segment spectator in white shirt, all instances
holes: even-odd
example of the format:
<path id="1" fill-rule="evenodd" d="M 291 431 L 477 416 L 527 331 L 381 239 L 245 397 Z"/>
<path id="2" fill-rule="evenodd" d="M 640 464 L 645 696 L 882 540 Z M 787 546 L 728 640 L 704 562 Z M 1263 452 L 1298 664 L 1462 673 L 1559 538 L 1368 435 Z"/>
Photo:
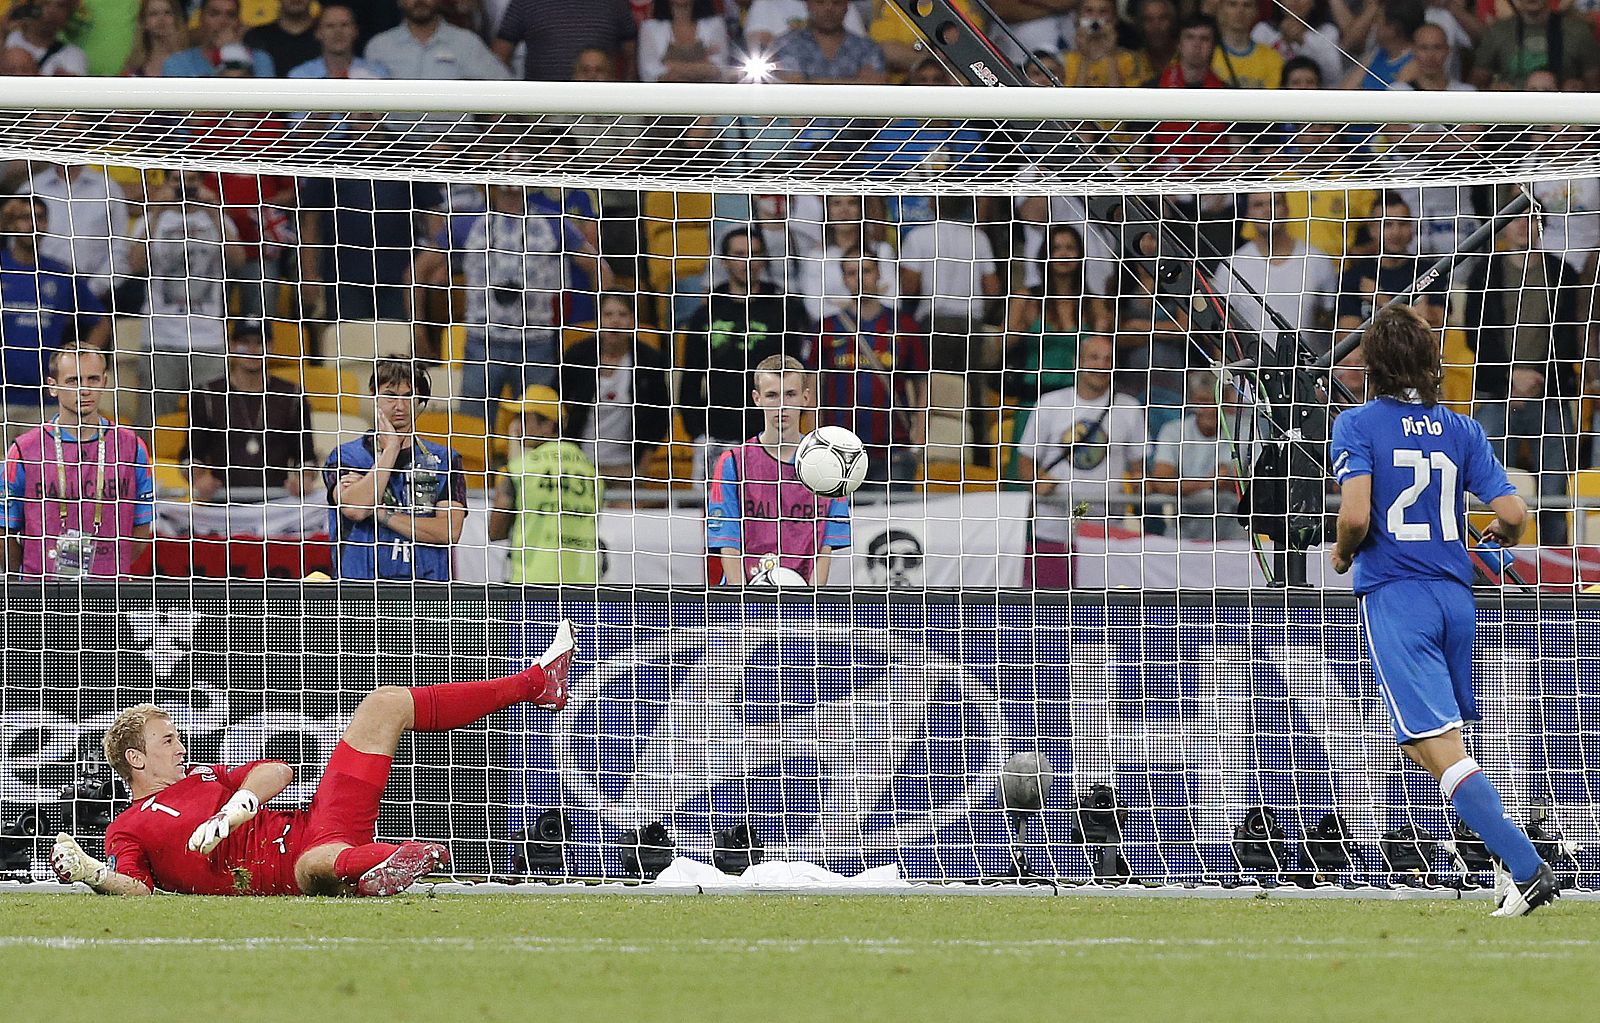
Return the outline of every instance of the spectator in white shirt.
<path id="1" fill-rule="evenodd" d="M 29 185 L 23 190 L 41 197 L 50 209 L 50 231 L 40 240 L 39 253 L 65 265 L 89 279 L 90 287 L 102 301 L 107 301 L 113 285 L 113 274 L 119 270 L 127 251 L 131 215 L 122 189 L 99 170 L 80 165 L 35 164 Z"/>
<path id="2" fill-rule="evenodd" d="M 63 35 L 76 7 L 75 0 L 26 0 L 12 8 L 11 18 L 18 26 L 7 35 L 4 46 L 26 50 L 38 64 L 38 74 L 45 76 L 67 75 L 74 76 L 87 76 L 87 56 L 83 49 L 67 41 Z"/>
<path id="3" fill-rule="evenodd" d="M 1297 57 L 1305 57 L 1316 63 L 1324 82 L 1337 82 L 1343 79 L 1346 57 L 1341 48 L 1338 28 L 1327 16 L 1326 6 L 1315 0 L 1277 0 L 1277 12 L 1273 20 L 1256 23 L 1250 35 L 1254 42 L 1273 48 L 1287 61 Z"/>
<path id="4" fill-rule="evenodd" d="M 225 326 L 229 277 L 237 276 L 248 258 L 233 222 L 224 214 L 214 177 L 196 171 L 171 172 L 151 193 L 147 212 L 134 227 L 126 272 L 148 278 L 144 343 L 152 353 L 153 412 L 158 415 L 177 410 L 181 397 L 192 385 L 223 373 L 227 335 Z"/>
<path id="5" fill-rule="evenodd" d="M 1413 36 L 1412 50 L 1413 58 L 1401 72 L 1393 87 L 1397 89 L 1410 89 L 1418 91 L 1475 91 L 1475 87 L 1460 80 L 1452 66 L 1453 51 L 1446 33 L 1442 28 L 1430 22 L 1419 27 Z"/>
<path id="6" fill-rule="evenodd" d="M 1018 479 L 1033 486 L 1034 496 L 1032 583 L 1041 588 L 1065 588 L 1069 585 L 1068 562 L 1072 542 L 1074 509 L 1087 504 L 1086 516 L 1098 519 L 1121 516 L 1126 480 L 1141 480 L 1147 443 L 1146 411 L 1135 399 L 1112 390 L 1114 342 L 1108 335 L 1090 334 L 1081 341 L 1075 385 L 1042 395 L 1019 442 Z"/>
<path id="7" fill-rule="evenodd" d="M 747 51 L 752 54 L 771 54 L 774 42 L 780 37 L 790 32 L 804 27 L 808 16 L 805 0 L 752 0 L 744 21 L 744 35 Z M 860 36 L 867 36 L 867 28 L 853 5 L 845 15 L 844 28 L 847 33 Z"/>
<path id="8" fill-rule="evenodd" d="M 1289 233 L 1287 201 L 1282 194 L 1261 192 L 1248 195 L 1243 219 L 1256 225 L 1256 237 L 1240 246 L 1234 254 L 1220 264 L 1214 279 L 1216 290 L 1228 300 L 1230 312 L 1247 327 L 1260 332 L 1269 343 L 1277 343 L 1280 321 L 1289 331 L 1298 331 L 1307 344 L 1321 352 L 1332 344 L 1328 332 L 1339 286 L 1333 261 L 1321 251 L 1307 246 Z"/>
<path id="9" fill-rule="evenodd" d="M 862 196 L 840 194 L 825 197 L 825 222 L 819 248 L 816 236 L 804 231 L 791 231 L 791 273 L 788 290 L 804 299 L 810 316 L 819 322 L 855 299 L 844 280 L 841 262 L 848 257 L 875 256 L 882 268 L 892 268 L 895 260 L 894 248 L 883 238 L 882 225 L 866 221 Z M 887 273 L 882 276 L 876 297 L 893 301 L 897 296 L 894 274 Z"/>
<path id="10" fill-rule="evenodd" d="M 990 300 L 1002 292 L 991 243 L 985 233 L 973 222 L 973 198 L 946 194 L 935 198 L 936 220 L 912 228 L 901 240 L 900 291 L 906 300 L 928 296 L 910 308 L 914 316 L 934 332 L 930 358 L 933 370 L 965 371 L 998 367 L 1002 335 L 984 333 L 982 327 L 988 320 Z"/>
<path id="11" fill-rule="evenodd" d="M 655 0 L 651 18 L 639 25 L 638 54 L 640 81 L 705 82 L 722 80 L 726 73 L 729 47 L 726 22 L 714 12 L 712 0 Z"/>

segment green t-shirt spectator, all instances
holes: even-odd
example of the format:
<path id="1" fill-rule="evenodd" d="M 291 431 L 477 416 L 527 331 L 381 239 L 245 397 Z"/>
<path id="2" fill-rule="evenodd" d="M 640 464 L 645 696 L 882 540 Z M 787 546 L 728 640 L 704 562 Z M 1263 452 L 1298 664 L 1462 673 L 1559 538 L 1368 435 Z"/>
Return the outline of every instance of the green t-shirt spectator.
<path id="1" fill-rule="evenodd" d="M 68 28 L 73 42 L 84 50 L 87 60 L 88 75 L 99 77 L 112 77 L 121 75 L 137 38 L 139 0 L 83 0 L 77 18 L 81 25 Z"/>
<path id="2" fill-rule="evenodd" d="M 1513 88 L 1522 88 L 1531 72 L 1549 70 L 1556 75 L 1558 87 L 1575 78 L 1591 84 L 1600 71 L 1600 47 L 1589 24 L 1577 16 L 1552 14 L 1541 27 L 1526 25 L 1516 14 L 1488 25 L 1474 54 L 1474 62 L 1479 74 L 1486 71 L 1494 82 L 1502 82 Z M 1552 59 L 1559 40 L 1559 62 Z"/>
<path id="3" fill-rule="evenodd" d="M 597 516 L 604 488 L 593 463 L 579 446 L 569 441 L 552 440 L 512 455 L 505 469 L 504 482 L 511 489 L 513 518 L 510 540 L 509 582 L 520 584 L 596 585 L 599 580 L 598 535 Z"/>

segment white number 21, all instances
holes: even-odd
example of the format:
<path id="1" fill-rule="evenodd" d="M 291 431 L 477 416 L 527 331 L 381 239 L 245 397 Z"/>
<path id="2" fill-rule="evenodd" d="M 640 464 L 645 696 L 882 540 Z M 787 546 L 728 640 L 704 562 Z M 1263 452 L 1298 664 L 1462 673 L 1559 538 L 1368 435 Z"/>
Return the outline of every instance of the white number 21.
<path id="1" fill-rule="evenodd" d="M 1410 468 L 1413 472 L 1413 482 L 1399 496 L 1387 513 L 1387 528 L 1398 541 L 1429 541 L 1432 537 L 1430 524 L 1405 522 L 1405 511 L 1420 499 L 1433 480 L 1433 471 L 1440 473 L 1439 515 L 1442 537 L 1446 541 L 1459 541 L 1459 529 L 1455 514 L 1456 489 L 1458 470 L 1453 461 L 1443 452 L 1424 453 L 1418 450 L 1398 449 L 1393 452 L 1393 465 L 1398 468 Z"/>

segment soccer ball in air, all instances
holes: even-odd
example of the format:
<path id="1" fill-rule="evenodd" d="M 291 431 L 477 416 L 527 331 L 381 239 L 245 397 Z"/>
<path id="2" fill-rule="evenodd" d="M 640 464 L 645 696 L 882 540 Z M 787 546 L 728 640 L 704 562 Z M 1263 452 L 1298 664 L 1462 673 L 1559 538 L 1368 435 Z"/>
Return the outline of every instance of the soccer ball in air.
<path id="1" fill-rule="evenodd" d="M 823 426 L 804 437 L 797 447 L 795 459 L 796 471 L 802 483 L 819 496 L 830 498 L 843 497 L 857 490 L 865 478 L 868 470 L 868 460 L 861 440 L 851 430 L 838 426 Z"/>
<path id="2" fill-rule="evenodd" d="M 776 557 L 763 558 L 748 582 L 751 586 L 758 587 L 792 588 L 809 586 L 807 580 L 798 572 L 780 564 Z"/>

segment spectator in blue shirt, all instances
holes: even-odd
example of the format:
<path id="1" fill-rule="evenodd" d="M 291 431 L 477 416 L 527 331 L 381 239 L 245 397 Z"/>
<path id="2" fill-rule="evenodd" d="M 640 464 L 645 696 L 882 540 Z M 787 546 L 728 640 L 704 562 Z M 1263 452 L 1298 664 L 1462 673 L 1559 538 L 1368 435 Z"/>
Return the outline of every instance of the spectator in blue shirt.
<path id="1" fill-rule="evenodd" d="M 356 55 L 356 45 L 360 35 L 360 27 L 352 9 L 342 5 L 330 5 L 322 8 L 315 30 L 315 37 L 321 48 L 320 56 L 293 67 L 288 73 L 289 79 L 379 79 L 388 77 L 386 69 Z"/>
<path id="2" fill-rule="evenodd" d="M 869 38 L 848 32 L 844 26 L 849 7 L 848 0 L 807 0 L 807 20 L 805 25 L 780 37 L 775 44 L 775 62 L 780 69 L 776 76 L 784 81 L 820 84 L 884 84 L 887 80 L 887 63 L 881 48 Z"/>
<path id="3" fill-rule="evenodd" d="M 337 546 L 336 569 L 340 578 L 418 581 L 448 581 L 452 578 L 453 546 L 459 542 L 467 513 L 467 492 L 460 455 L 449 448 L 414 435 L 415 420 L 432 392 L 427 370 L 408 362 L 385 360 L 377 363 L 370 384 L 374 397 L 376 429 L 332 452 L 324 470 L 330 508 L 330 534 Z"/>
<path id="4" fill-rule="evenodd" d="M 174 54 L 166 60 L 162 71 L 163 77 L 212 77 L 218 75 L 235 47 L 242 49 L 250 62 L 253 78 L 271 78 L 276 76 L 276 70 L 271 57 L 263 51 L 245 47 L 241 41 L 243 36 L 239 0 L 206 0 L 200 9 L 198 36 L 201 44 Z"/>
<path id="5" fill-rule="evenodd" d="M 48 227 L 48 206 L 36 196 L 14 196 L 0 202 L 0 237 L 6 241 L 0 252 L 0 349 L 4 349 L 0 369 L 9 421 L 29 411 L 36 422 L 40 405 L 45 363 L 50 353 L 82 339 L 94 347 L 105 348 L 110 340 L 110 326 L 101 303 L 84 277 L 75 275 L 68 267 L 37 254 L 37 239 Z"/>
<path id="6" fill-rule="evenodd" d="M 403 24 L 377 35 L 368 43 L 365 53 L 367 59 L 383 66 L 393 78 L 405 80 L 503 80 L 510 77 L 508 69 L 475 34 L 450 24 L 440 16 L 438 0 L 400 0 Z"/>

